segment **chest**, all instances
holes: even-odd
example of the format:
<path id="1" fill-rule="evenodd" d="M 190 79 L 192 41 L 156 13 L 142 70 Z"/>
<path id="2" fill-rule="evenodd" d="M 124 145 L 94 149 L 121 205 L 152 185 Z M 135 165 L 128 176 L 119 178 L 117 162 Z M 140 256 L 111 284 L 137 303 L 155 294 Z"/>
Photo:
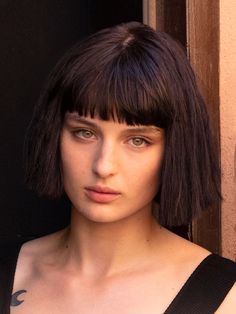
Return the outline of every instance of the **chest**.
<path id="1" fill-rule="evenodd" d="M 161 280 L 154 274 L 151 275 L 141 276 L 137 277 L 127 276 L 127 278 L 109 280 L 105 282 L 93 284 L 84 282 L 83 280 L 76 280 L 68 285 L 68 281 L 58 280 L 35 280 L 31 283 L 25 286 L 26 292 L 18 295 L 17 299 L 23 302 L 11 307 L 11 314 L 69 314 L 133 314 L 154 314 L 163 313 L 174 298 L 180 288 L 180 283 L 173 281 L 172 285 L 167 284 L 165 281 Z"/>

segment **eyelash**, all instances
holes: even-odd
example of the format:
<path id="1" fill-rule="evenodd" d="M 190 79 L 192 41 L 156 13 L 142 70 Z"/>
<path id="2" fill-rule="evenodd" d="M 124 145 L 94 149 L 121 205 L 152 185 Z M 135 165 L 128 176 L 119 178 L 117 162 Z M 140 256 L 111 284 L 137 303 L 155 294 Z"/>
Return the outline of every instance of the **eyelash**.
<path id="1" fill-rule="evenodd" d="M 80 128 L 82 129 L 78 129 L 72 132 L 75 137 L 84 140 L 89 140 L 93 138 L 93 136 L 97 137 L 96 136 L 92 130 L 88 129 Z M 132 143 L 131 146 L 135 148 L 142 148 L 151 145 L 151 141 L 141 136 L 132 136 L 134 137 L 130 137 L 127 142 L 129 143 L 131 141 L 137 140 L 137 139 L 142 141 L 141 144 L 142 145 L 136 145 Z M 80 136 L 77 134 L 81 132 L 89 132 L 91 136 L 89 137 Z"/>

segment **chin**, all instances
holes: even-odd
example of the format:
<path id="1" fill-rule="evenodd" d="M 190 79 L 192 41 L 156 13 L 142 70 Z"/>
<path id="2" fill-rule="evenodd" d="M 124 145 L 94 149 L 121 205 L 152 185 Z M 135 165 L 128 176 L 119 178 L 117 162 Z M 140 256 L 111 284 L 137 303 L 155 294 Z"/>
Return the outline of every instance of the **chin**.
<path id="1" fill-rule="evenodd" d="M 102 205 L 98 204 L 100 205 L 93 205 L 92 209 L 88 207 L 84 210 L 78 209 L 80 207 L 73 207 L 79 216 L 84 218 L 85 219 L 94 223 L 112 223 L 121 220 L 125 218 L 122 214 L 118 214 L 117 209 L 116 212 L 111 207 Z"/>

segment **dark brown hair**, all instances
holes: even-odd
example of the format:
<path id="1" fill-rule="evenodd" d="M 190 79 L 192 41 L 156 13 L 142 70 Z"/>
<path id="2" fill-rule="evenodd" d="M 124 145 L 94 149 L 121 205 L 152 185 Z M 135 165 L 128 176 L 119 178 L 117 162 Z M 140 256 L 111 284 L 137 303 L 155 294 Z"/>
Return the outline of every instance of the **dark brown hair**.
<path id="1" fill-rule="evenodd" d="M 60 161 L 59 140 L 64 118 L 66 112 L 77 112 L 80 116 L 97 115 L 103 120 L 118 118 L 119 121 L 132 125 L 136 124 L 155 125 L 165 129 L 166 143 L 161 180 L 161 186 L 157 198 L 160 205 L 158 213 L 154 213 L 161 224 L 170 226 L 174 225 L 187 224 L 202 211 L 220 199 L 219 184 L 219 171 L 217 157 L 213 150 L 208 118 L 205 104 L 196 83 L 194 74 L 183 50 L 178 44 L 165 33 L 155 31 L 150 27 L 137 22 L 131 22 L 102 30 L 92 35 L 75 46 L 65 55 L 52 72 L 35 109 L 34 115 L 28 130 L 25 148 L 26 170 L 26 181 L 28 185 L 42 195 L 46 195 L 50 197 L 60 197 L 63 193 L 63 184 L 60 169 Z"/>

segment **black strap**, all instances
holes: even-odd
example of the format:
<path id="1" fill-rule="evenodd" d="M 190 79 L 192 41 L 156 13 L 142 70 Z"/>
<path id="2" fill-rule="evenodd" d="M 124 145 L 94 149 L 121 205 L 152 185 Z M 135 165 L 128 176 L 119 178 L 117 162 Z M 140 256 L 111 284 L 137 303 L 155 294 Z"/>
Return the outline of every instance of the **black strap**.
<path id="1" fill-rule="evenodd" d="M 1 245 L 0 252 L 0 314 L 9 314 L 10 312 L 10 306 L 11 294 L 13 286 L 14 277 L 17 260 L 20 248 L 22 244 L 23 243 L 16 243 L 18 244 L 5 245 Z"/>
<path id="2" fill-rule="evenodd" d="M 164 314 L 213 314 L 223 301 L 229 291 L 236 281 L 236 264 L 229 260 L 214 254 L 212 254 L 205 258 L 192 274 L 187 281 L 176 297 L 167 309 Z"/>

